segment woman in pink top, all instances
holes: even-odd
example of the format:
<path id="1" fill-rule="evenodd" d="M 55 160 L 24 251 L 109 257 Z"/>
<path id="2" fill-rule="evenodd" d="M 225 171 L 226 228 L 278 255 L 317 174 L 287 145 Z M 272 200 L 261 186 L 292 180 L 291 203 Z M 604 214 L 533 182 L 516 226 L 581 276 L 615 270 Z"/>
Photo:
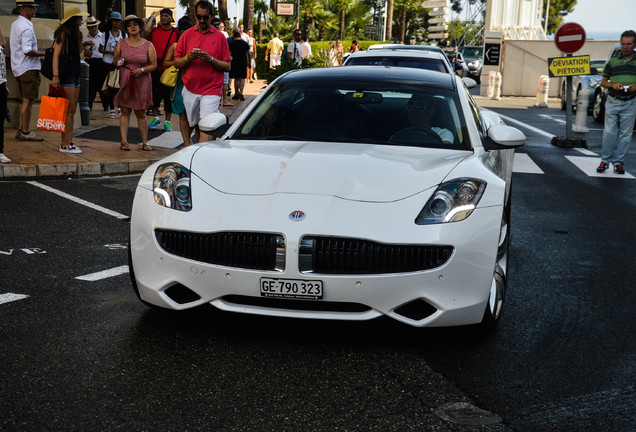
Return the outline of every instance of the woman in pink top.
<path id="1" fill-rule="evenodd" d="M 152 80 L 150 75 L 157 67 L 156 53 L 152 43 L 140 37 L 140 32 L 143 26 L 143 21 L 134 15 L 128 15 L 122 23 L 123 29 L 130 36 L 119 41 L 115 50 L 113 63 L 120 69 L 120 88 L 114 99 L 115 105 L 121 108 L 120 126 L 121 138 L 120 148 L 126 151 L 130 150 L 127 140 L 127 134 L 130 122 L 130 114 L 134 111 L 142 139 L 142 149 L 146 151 L 154 150 L 147 143 L 148 129 L 145 114 L 146 109 L 153 105 L 152 90 Z"/>

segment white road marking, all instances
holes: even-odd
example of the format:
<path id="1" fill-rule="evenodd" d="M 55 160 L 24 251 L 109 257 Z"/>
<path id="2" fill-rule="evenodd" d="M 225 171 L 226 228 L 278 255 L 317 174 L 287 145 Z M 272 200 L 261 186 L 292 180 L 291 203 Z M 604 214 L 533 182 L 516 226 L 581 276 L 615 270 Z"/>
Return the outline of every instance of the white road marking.
<path id="1" fill-rule="evenodd" d="M 513 166 L 513 172 L 518 173 L 540 174 L 544 174 L 540 167 L 532 160 L 528 154 L 524 153 L 515 153 L 514 161 Z"/>
<path id="2" fill-rule="evenodd" d="M 566 124 L 566 120 L 563 119 L 563 120 L 554 116 L 546 114 L 541 114 L 538 116 L 546 119 L 551 120 L 557 123 L 565 125 Z"/>
<path id="3" fill-rule="evenodd" d="M 600 163 L 600 158 L 595 158 L 580 156 L 566 156 L 566 158 L 586 174 L 591 177 L 600 177 L 617 179 L 634 179 L 635 177 L 626 172 L 625 174 L 616 174 L 613 172 L 613 168 L 611 165 L 605 173 L 597 173 L 596 169 Z"/>
<path id="4" fill-rule="evenodd" d="M 40 188 L 47 191 L 55 194 L 59 196 L 70 200 L 74 202 L 114 217 L 120 219 L 129 219 L 129 216 L 121 214 L 112 210 L 103 207 L 98 205 L 76 197 L 66 193 L 34 181 L 28 181 L 27 183 Z"/>
<path id="5" fill-rule="evenodd" d="M 4 294 L 0 294 L 0 304 L 7 303 L 15 301 L 24 299 L 30 297 L 27 295 L 17 294 L 11 293 L 8 293 Z"/>
<path id="6" fill-rule="evenodd" d="M 589 156 L 593 156 L 598 157 L 598 155 L 594 152 L 593 152 L 588 149 L 580 148 L 576 148 L 574 149 L 585 155 Z"/>
<path id="7" fill-rule="evenodd" d="M 532 126 L 520 121 L 504 115 L 500 114 L 498 115 L 506 122 L 514 123 L 532 131 L 539 134 L 551 139 L 555 136 L 554 135 Z"/>
<path id="8" fill-rule="evenodd" d="M 76 277 L 75 279 L 94 282 L 94 281 L 98 281 L 104 279 L 121 275 L 121 274 L 125 274 L 129 272 L 129 267 L 126 265 L 118 267 L 86 275 Z"/>

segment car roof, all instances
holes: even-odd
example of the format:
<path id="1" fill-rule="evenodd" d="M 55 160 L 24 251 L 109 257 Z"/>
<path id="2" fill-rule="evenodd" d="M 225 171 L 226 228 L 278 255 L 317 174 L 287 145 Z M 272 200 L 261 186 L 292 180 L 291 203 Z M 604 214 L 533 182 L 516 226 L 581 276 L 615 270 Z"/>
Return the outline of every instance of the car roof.
<path id="1" fill-rule="evenodd" d="M 424 50 L 420 51 L 414 50 L 408 50 L 389 48 L 384 48 L 380 49 L 376 49 L 364 51 L 358 51 L 351 54 L 348 58 L 361 57 L 376 57 L 380 56 L 387 57 L 401 57 L 418 58 L 427 57 L 440 59 L 444 59 L 444 53 L 442 52 Z"/>
<path id="2" fill-rule="evenodd" d="M 414 49 L 396 48 L 394 45 L 386 48 L 377 48 L 365 51 L 358 51 L 353 53 L 345 59 L 343 65 L 347 65 L 352 58 L 375 58 L 379 56 L 393 58 L 423 58 L 438 59 L 444 63 L 448 72 L 453 74 L 453 68 L 446 54 L 440 49 L 431 50 L 427 49 Z M 405 45 L 402 47 L 409 47 L 411 46 Z M 438 48 L 436 47 L 427 47 L 430 48 Z"/>
<path id="3" fill-rule="evenodd" d="M 373 50 L 391 48 L 389 49 L 412 50 L 416 50 L 438 52 L 443 53 L 443 49 L 437 46 L 423 45 L 417 45 L 395 44 L 373 44 L 368 47 L 368 50 Z"/>
<path id="4" fill-rule="evenodd" d="M 439 88 L 456 91 L 457 87 L 455 79 L 456 75 L 423 69 L 382 66 L 366 66 L 296 69 L 284 74 L 275 81 L 278 85 L 283 82 L 291 84 L 302 84 L 322 82 L 340 82 L 344 81 L 365 82 L 384 82 L 396 84 L 403 84 Z"/>

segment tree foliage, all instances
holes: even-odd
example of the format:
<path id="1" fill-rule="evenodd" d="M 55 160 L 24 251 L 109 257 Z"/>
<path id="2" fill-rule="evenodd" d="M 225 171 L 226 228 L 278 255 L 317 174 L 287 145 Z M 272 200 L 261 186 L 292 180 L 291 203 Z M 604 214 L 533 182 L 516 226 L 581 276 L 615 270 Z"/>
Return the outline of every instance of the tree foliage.
<path id="1" fill-rule="evenodd" d="M 552 35 L 564 22 L 564 18 L 567 14 L 572 13 L 577 2 L 577 0 L 550 0 L 549 5 L 547 33 Z M 548 4 L 544 3 L 544 7 L 542 15 L 542 25 L 545 25 L 546 8 Z"/>

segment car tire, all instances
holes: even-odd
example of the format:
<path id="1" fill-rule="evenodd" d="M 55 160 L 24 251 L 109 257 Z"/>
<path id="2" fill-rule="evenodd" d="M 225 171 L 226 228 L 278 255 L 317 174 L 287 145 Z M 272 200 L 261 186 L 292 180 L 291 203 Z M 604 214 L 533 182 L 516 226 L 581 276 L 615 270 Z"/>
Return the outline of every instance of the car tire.
<path id="1" fill-rule="evenodd" d="M 503 312 L 506 290 L 506 277 L 501 267 L 497 266 L 492 278 L 490 293 L 483 317 L 480 325 L 480 329 L 485 332 L 491 332 L 495 330 Z"/>
<path id="2" fill-rule="evenodd" d="M 594 120 L 599 123 L 604 123 L 604 104 L 602 99 L 602 95 L 600 91 L 596 91 L 594 97 L 594 101 L 592 111 L 592 115 Z"/>

